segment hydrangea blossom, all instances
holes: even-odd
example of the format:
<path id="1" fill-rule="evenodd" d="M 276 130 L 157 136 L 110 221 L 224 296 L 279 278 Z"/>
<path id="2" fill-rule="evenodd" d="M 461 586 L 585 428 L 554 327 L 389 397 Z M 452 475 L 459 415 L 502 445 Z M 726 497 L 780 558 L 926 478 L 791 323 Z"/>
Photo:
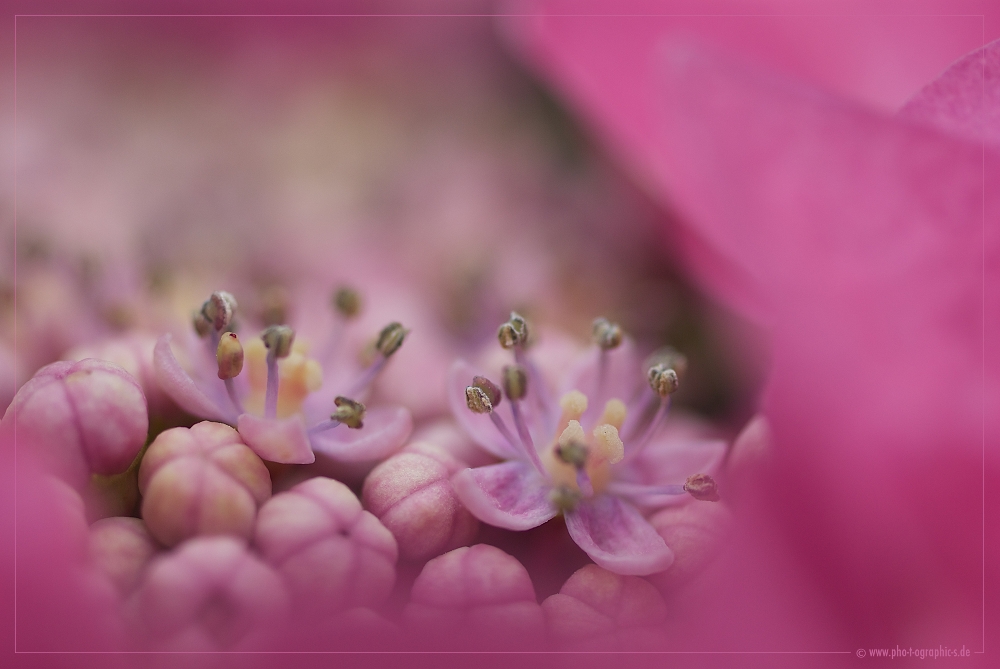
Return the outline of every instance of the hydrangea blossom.
<path id="1" fill-rule="evenodd" d="M 355 292 L 346 289 L 335 292 L 332 303 L 338 316 L 335 327 L 318 358 L 311 357 L 309 345 L 297 339 L 295 331 L 284 325 L 269 325 L 259 337 L 243 342 L 232 328 L 237 305 L 234 296 L 221 290 L 214 293 L 194 316 L 194 327 L 201 340 L 189 335 L 181 348 L 192 372 L 187 373 L 172 350 L 170 334 L 162 336 L 154 349 L 154 363 L 158 379 L 167 394 L 180 406 L 192 414 L 236 426 L 245 442 L 266 461 L 289 464 L 310 464 L 319 453 L 337 462 L 377 462 L 400 447 L 413 428 L 410 413 L 403 407 L 380 407 L 369 410 L 357 399 L 365 397 L 374 379 L 402 344 L 408 331 L 398 323 L 391 323 L 378 334 L 368 366 L 360 370 L 342 350 L 343 331 L 359 308 L 359 298 Z M 332 429 L 344 424 L 348 429 Z"/>
<path id="2" fill-rule="evenodd" d="M 562 397 L 556 402 L 538 365 L 524 348 L 528 341 L 527 322 L 515 313 L 499 330 L 500 344 L 514 351 L 516 363 L 503 368 L 503 390 L 462 360 L 452 367 L 449 391 L 455 416 L 478 443 L 505 462 L 464 470 L 453 477 L 453 486 L 460 499 L 481 521 L 510 530 L 528 530 L 562 513 L 573 540 L 599 565 L 618 574 L 646 575 L 669 568 L 674 555 L 641 512 L 692 498 L 717 501 L 716 483 L 707 472 L 715 471 L 725 452 L 724 441 L 695 439 L 677 441 L 664 436 L 663 423 L 685 362 L 675 352 L 649 368 L 644 376 L 632 342 L 623 336 L 619 327 L 601 318 L 594 322 L 595 348 L 565 374 Z"/>

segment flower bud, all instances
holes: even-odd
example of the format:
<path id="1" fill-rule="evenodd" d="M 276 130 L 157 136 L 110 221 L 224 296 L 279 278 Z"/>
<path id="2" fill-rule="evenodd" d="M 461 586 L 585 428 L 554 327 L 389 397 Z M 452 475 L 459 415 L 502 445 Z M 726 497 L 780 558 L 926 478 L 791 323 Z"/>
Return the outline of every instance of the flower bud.
<path id="1" fill-rule="evenodd" d="M 231 379 L 239 375 L 242 370 L 244 358 L 244 353 L 243 348 L 239 341 L 237 334 L 232 332 L 227 332 L 220 339 L 217 351 L 218 377 L 223 380 Z"/>
<path id="2" fill-rule="evenodd" d="M 696 474 L 688 477 L 684 485 L 684 490 L 697 500 L 704 501 L 718 501 L 721 499 L 718 493 L 718 488 L 714 479 L 710 476 L 706 474 Z"/>
<path id="3" fill-rule="evenodd" d="M 594 320 L 592 327 L 592 337 L 595 344 L 603 350 L 610 350 L 616 348 L 621 344 L 623 336 L 621 328 L 618 324 L 610 322 L 608 319 L 602 317 Z"/>
<path id="4" fill-rule="evenodd" d="M 243 442 L 239 434 L 229 426 L 205 421 L 189 429 L 180 427 L 164 431 L 149 445 L 139 469 L 139 489 L 143 496 L 141 513 L 151 534 L 164 545 L 173 546 L 186 538 L 198 535 L 226 534 L 250 538 L 258 506 L 271 496 L 271 483 L 268 471 L 262 460 Z"/>
<path id="5" fill-rule="evenodd" d="M 678 376 L 675 370 L 667 367 L 663 364 L 659 364 L 649 369 L 647 376 L 650 386 L 660 397 L 666 397 L 676 391 L 679 386 L 679 381 Z"/>
<path id="6" fill-rule="evenodd" d="M 266 560 L 284 577 L 296 606 L 312 613 L 332 613 L 360 606 L 376 607 L 388 598 L 394 584 L 397 547 L 392 535 L 371 513 L 362 510 L 360 502 L 344 484 L 329 478 L 315 477 L 275 496 L 261 507 L 254 535 L 254 543 Z"/>
<path id="7" fill-rule="evenodd" d="M 265 329 L 261 336 L 266 348 L 276 358 L 285 358 L 290 355 L 295 337 L 295 332 L 290 327 L 283 325 L 272 325 Z"/>
<path id="8" fill-rule="evenodd" d="M 361 297 L 353 288 L 346 286 L 342 286 L 335 291 L 332 298 L 332 305 L 335 310 L 345 318 L 352 318 L 360 312 L 361 306 Z"/>
<path id="9" fill-rule="evenodd" d="M 90 527 L 89 538 L 89 556 L 91 565 L 108 578 L 117 588 L 121 594 L 127 594 L 133 591 L 140 581 L 143 572 L 149 562 L 160 549 L 141 519 L 128 517 L 112 517 L 97 521 Z"/>
<path id="10" fill-rule="evenodd" d="M 394 354 L 401 346 L 406 336 L 410 332 L 397 322 L 393 322 L 383 328 L 379 334 L 376 343 L 376 348 L 383 356 L 387 358 Z"/>
<path id="11" fill-rule="evenodd" d="M 79 489 L 83 487 L 92 474 L 109 475 L 121 473 L 127 469 L 145 442 L 148 425 L 146 400 L 137 381 L 122 368 L 110 362 L 91 358 L 76 362 L 56 362 L 42 368 L 19 390 L 4 417 L 4 421 L 17 420 L 18 441 L 54 473 Z"/>
<path id="12" fill-rule="evenodd" d="M 450 482 L 450 477 L 467 466 L 437 446 L 422 441 L 410 445 L 375 468 L 365 480 L 362 497 L 365 508 L 372 512 L 395 537 L 402 558 L 414 561 L 423 561 L 468 543 L 472 540 L 479 527 L 479 521 L 458 501 Z"/>
<path id="13" fill-rule="evenodd" d="M 331 415 L 331 419 L 341 422 L 351 429 L 359 429 L 363 427 L 363 421 L 366 411 L 365 405 L 345 397 L 337 396 L 334 401 L 337 408 Z"/>
<path id="14" fill-rule="evenodd" d="M 212 326 L 215 330 L 220 332 L 226 329 L 231 323 L 235 312 L 237 308 L 237 303 L 233 295 L 225 291 L 217 291 L 212 293 L 209 299 L 203 304 L 201 312 L 205 319 L 210 322 Z"/>
<path id="15" fill-rule="evenodd" d="M 504 367 L 502 371 L 503 377 L 503 383 L 505 394 L 510 400 L 515 401 L 524 398 L 527 392 L 528 382 L 527 374 L 524 368 L 520 365 L 509 365 Z"/>

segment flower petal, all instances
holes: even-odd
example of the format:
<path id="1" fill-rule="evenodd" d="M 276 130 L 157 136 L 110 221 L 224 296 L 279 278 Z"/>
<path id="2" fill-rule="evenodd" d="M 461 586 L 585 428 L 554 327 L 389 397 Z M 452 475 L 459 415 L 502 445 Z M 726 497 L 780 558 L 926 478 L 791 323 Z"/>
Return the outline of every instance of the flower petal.
<path id="1" fill-rule="evenodd" d="M 408 410 L 402 407 L 371 408 L 364 419 L 364 427 L 356 430 L 341 426 L 311 436 L 312 448 L 318 454 L 340 462 L 372 462 L 384 459 L 400 448 L 413 430 L 412 418 Z"/>
<path id="2" fill-rule="evenodd" d="M 237 423 L 239 433 L 243 440 L 258 456 L 267 461 L 288 464 L 311 464 L 315 459 L 303 420 L 299 414 L 282 419 L 261 418 L 250 414 L 239 415 Z"/>
<path id="3" fill-rule="evenodd" d="M 474 516 L 491 525 L 511 530 L 520 531 L 537 527 L 555 516 L 558 512 L 549 499 L 550 485 L 536 473 L 531 464 L 521 461 L 511 461 L 500 464 L 462 470 L 452 478 L 452 484 L 458 497 Z"/>
<path id="4" fill-rule="evenodd" d="M 235 413 L 224 410 L 217 402 L 207 396 L 181 366 L 170 348 L 171 334 L 165 334 L 157 342 L 154 348 L 153 359 L 157 382 L 164 391 L 168 395 L 185 411 L 199 417 L 220 422 L 236 423 Z"/>
<path id="5" fill-rule="evenodd" d="M 565 514 L 567 529 L 574 540 L 599 566 L 618 574 L 643 576 L 663 571 L 673 563 L 674 555 L 656 531 L 631 504 L 611 495 L 600 495 L 580 502 L 574 510 Z"/>
<path id="6" fill-rule="evenodd" d="M 481 375 L 482 371 L 474 368 L 463 360 L 458 360 L 453 363 L 448 375 L 448 400 L 453 415 L 470 437 L 483 448 L 499 458 L 508 459 L 515 458 L 519 455 L 499 432 L 488 415 L 474 413 L 468 409 L 465 390 L 472 382 L 474 376 Z M 513 424 L 507 403 L 503 403 L 497 410 L 512 430 Z"/>

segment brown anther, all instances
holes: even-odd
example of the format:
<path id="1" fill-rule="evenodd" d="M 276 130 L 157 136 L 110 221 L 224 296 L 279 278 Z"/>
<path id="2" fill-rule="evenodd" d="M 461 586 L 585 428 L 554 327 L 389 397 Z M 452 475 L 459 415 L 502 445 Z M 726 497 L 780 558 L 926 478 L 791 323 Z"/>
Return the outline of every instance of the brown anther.
<path id="1" fill-rule="evenodd" d="M 275 358 L 286 358 L 291 352 L 292 345 L 295 337 L 295 332 L 290 327 L 283 325 L 272 325 L 265 329 L 261 336 L 265 346 Z"/>
<path id="2" fill-rule="evenodd" d="M 217 351 L 218 377 L 223 380 L 231 379 L 239 375 L 242 370 L 244 359 L 244 351 L 236 333 L 228 332 L 221 336 Z"/>
<path id="3" fill-rule="evenodd" d="M 493 409 L 493 405 L 485 391 L 478 387 L 469 385 L 466 389 L 466 398 L 468 408 L 475 413 L 480 414 L 485 414 L 492 413 Z"/>
<path id="4" fill-rule="evenodd" d="M 337 396 L 334 401 L 337 408 L 331 415 L 331 419 L 344 424 L 351 429 L 359 429 L 363 427 L 363 419 L 365 415 L 366 409 L 365 405 L 354 400 L 341 396 Z"/>
<path id="5" fill-rule="evenodd" d="M 361 306 L 361 297 L 354 289 L 348 286 L 342 286 L 335 291 L 332 297 L 332 305 L 335 310 L 344 317 L 349 319 L 355 316 L 360 312 Z"/>
<path id="6" fill-rule="evenodd" d="M 225 330 L 230 324 L 237 307 L 237 303 L 233 295 L 225 291 L 217 291 L 212 293 L 210 297 L 202 306 L 202 313 L 207 320 L 211 322 L 212 326 L 215 330 L 220 332 Z"/>
<path id="7" fill-rule="evenodd" d="M 595 344 L 603 350 L 610 350 L 616 348 L 621 344 L 623 337 L 623 333 L 621 328 L 618 324 L 611 322 L 607 319 L 602 317 L 594 320 L 592 327 L 592 337 Z"/>
<path id="8" fill-rule="evenodd" d="M 199 310 L 193 314 L 192 320 L 193 326 L 198 336 L 204 338 L 212 331 L 212 322 L 205 316 L 203 312 Z"/>
<path id="9" fill-rule="evenodd" d="M 376 348 L 383 356 L 387 358 L 394 354 L 401 346 L 409 331 L 397 322 L 393 322 L 383 328 L 380 332 L 376 341 Z"/>
<path id="10" fill-rule="evenodd" d="M 524 346 L 527 344 L 529 333 L 527 321 L 521 316 L 515 312 L 511 312 L 510 319 L 499 327 L 498 332 L 498 340 L 503 348 L 508 349 L 517 346 Z"/>
<path id="11" fill-rule="evenodd" d="M 713 478 L 706 474 L 696 474 L 689 477 L 683 486 L 684 490 L 697 500 L 704 501 L 718 501 L 721 499 L 718 493 L 718 488 L 717 484 Z"/>
<path id="12" fill-rule="evenodd" d="M 662 364 L 658 364 L 648 370 L 647 376 L 650 386 L 656 393 L 662 397 L 666 397 L 676 391 L 679 386 L 679 379 L 675 370 Z"/>
<path id="13" fill-rule="evenodd" d="M 679 379 L 684 377 L 688 367 L 688 362 L 687 357 L 672 347 L 665 346 L 655 352 L 647 358 L 646 363 L 647 368 L 659 365 L 674 369 Z"/>
<path id="14" fill-rule="evenodd" d="M 515 401 L 522 399 L 526 395 L 528 383 L 528 376 L 523 366 L 514 364 L 504 367 L 502 371 L 504 392 L 510 400 Z"/>
<path id="15" fill-rule="evenodd" d="M 491 407 L 495 408 L 500 405 L 502 398 L 501 389 L 494 383 L 487 378 L 482 376 L 474 376 L 472 386 L 481 390 L 485 393 L 490 402 Z"/>
<path id="16" fill-rule="evenodd" d="M 575 441 L 565 443 L 558 443 L 555 449 L 555 455 L 562 461 L 573 466 L 577 469 L 581 469 L 585 466 L 589 451 L 587 446 L 581 442 Z"/>

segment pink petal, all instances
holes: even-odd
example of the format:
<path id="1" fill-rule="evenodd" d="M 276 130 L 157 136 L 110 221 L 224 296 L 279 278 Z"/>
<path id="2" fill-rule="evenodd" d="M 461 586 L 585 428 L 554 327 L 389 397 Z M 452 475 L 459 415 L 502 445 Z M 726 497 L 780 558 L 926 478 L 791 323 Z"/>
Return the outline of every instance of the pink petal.
<path id="1" fill-rule="evenodd" d="M 171 335 L 166 333 L 158 340 L 154 349 L 153 358 L 157 381 L 164 392 L 183 409 L 194 416 L 221 422 L 236 423 L 236 414 L 226 410 L 197 387 L 193 379 L 185 372 L 176 359 L 170 347 Z"/>
<path id="2" fill-rule="evenodd" d="M 517 457 L 518 453 L 502 436 L 488 415 L 474 413 L 467 407 L 466 388 L 471 385 L 474 377 L 484 373 L 461 360 L 453 362 L 448 378 L 448 400 L 453 416 L 471 438 L 486 450 L 499 458 L 506 459 Z M 497 411 L 513 432 L 514 426 L 507 401 L 502 401 Z M 490 379 L 495 383 L 499 383 L 499 379 Z"/>
<path id="3" fill-rule="evenodd" d="M 316 461 L 302 417 L 297 414 L 283 419 L 270 419 L 257 417 L 250 414 L 241 414 L 237 422 L 238 431 L 244 442 L 259 456 L 264 460 L 284 464 L 309 464 Z"/>
<path id="4" fill-rule="evenodd" d="M 402 407 L 380 407 L 368 410 L 364 419 L 364 426 L 360 429 L 350 429 L 342 425 L 311 436 L 312 449 L 318 456 L 345 463 L 364 463 L 380 461 L 397 451 L 406 441 L 413 429 L 413 422 L 409 411 Z"/>
<path id="5" fill-rule="evenodd" d="M 648 575 L 665 570 L 672 564 L 674 557 L 672 552 L 653 528 L 632 505 L 611 495 L 599 495 L 593 498 L 581 501 L 573 511 L 564 514 L 568 531 L 574 540 L 598 565 L 614 573 L 625 575 Z"/>
<path id="6" fill-rule="evenodd" d="M 452 485 L 460 501 L 480 520 L 491 525 L 517 531 L 534 528 L 554 517 L 558 512 L 549 499 L 551 485 L 538 474 L 530 463 L 519 461 L 512 461 L 499 464 L 462 470 L 452 478 Z"/>
<path id="7" fill-rule="evenodd" d="M 994 145 L 1000 144 L 1000 41 L 995 41 L 959 60 L 938 78 L 929 84 L 913 97 L 899 113 L 900 117 L 928 124 L 977 143 L 984 141 Z"/>

